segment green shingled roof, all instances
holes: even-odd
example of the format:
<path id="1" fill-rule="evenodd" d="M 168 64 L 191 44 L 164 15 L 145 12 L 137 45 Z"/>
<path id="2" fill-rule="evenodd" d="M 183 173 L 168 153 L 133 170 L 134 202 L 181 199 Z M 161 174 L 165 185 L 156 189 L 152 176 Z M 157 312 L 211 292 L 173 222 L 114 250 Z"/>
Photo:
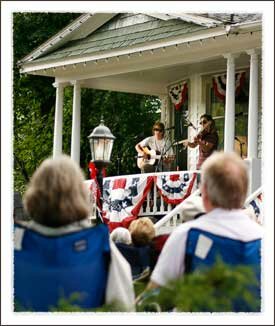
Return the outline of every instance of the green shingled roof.
<path id="1" fill-rule="evenodd" d="M 84 55 L 104 51 L 124 48 L 145 43 L 182 35 L 206 29 L 208 27 L 203 27 L 195 24 L 176 19 L 166 20 L 162 20 L 149 16 L 138 14 L 119 14 L 97 30 L 85 38 L 69 42 L 66 45 L 59 49 L 34 61 L 37 62 L 67 58 L 80 55 Z M 122 21 L 130 18 L 133 23 L 127 26 L 123 26 Z"/>

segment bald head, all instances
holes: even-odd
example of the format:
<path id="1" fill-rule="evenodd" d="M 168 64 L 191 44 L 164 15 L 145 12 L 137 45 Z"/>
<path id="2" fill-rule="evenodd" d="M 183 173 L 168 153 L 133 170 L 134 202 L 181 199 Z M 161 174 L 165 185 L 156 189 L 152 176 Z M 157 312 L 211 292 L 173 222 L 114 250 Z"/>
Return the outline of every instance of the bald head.
<path id="1" fill-rule="evenodd" d="M 228 153 L 218 152 L 211 155 L 202 165 L 202 189 L 203 195 L 212 207 L 218 207 L 226 209 L 237 209 L 242 207 L 244 203 L 247 194 L 248 182 L 247 168 L 243 160 L 235 153 Z"/>

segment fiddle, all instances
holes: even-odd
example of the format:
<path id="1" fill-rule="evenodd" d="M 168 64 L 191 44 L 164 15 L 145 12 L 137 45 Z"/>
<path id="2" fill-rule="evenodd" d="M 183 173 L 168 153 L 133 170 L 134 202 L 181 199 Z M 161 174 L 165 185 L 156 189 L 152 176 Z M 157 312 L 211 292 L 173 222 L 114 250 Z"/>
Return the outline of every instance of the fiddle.
<path id="1" fill-rule="evenodd" d="M 211 126 L 211 122 L 213 121 L 209 120 L 211 121 L 207 121 L 203 127 L 196 135 L 194 138 L 194 142 L 192 143 L 189 142 L 188 139 L 182 140 L 175 143 L 173 144 L 176 145 L 183 144 L 184 149 L 187 149 L 188 145 L 191 147 L 196 147 L 200 139 L 204 137 L 204 136 L 210 132 Z"/>
<path id="2" fill-rule="evenodd" d="M 207 121 L 204 126 L 197 134 L 194 138 L 194 141 L 197 141 L 202 138 L 207 134 L 210 132 L 211 122 L 212 121 Z"/>

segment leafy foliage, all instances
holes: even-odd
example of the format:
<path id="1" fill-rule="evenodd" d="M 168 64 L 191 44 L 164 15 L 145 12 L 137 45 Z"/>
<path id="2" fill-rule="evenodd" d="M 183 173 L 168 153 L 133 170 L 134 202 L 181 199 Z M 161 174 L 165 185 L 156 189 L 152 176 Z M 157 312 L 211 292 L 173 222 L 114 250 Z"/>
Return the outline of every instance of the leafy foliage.
<path id="1" fill-rule="evenodd" d="M 48 77 L 20 74 L 17 62 L 81 14 L 73 13 L 15 13 L 13 17 L 14 47 L 14 184 L 15 190 L 23 193 L 27 182 L 37 167 L 44 159 L 52 154 L 55 104 L 55 89 L 52 85 L 54 79 Z M 87 137 L 99 123 L 103 114 L 105 123 L 116 137 L 112 157 L 112 163 L 108 169 L 108 175 L 137 173 L 134 145 L 143 137 L 151 134 L 151 127 L 154 121 L 159 118 L 160 101 L 155 97 L 89 89 L 82 89 L 81 94 L 81 152 L 80 163 L 87 176 L 90 153 L 89 143 Z M 66 87 L 64 94 L 63 117 L 63 152 L 70 154 L 72 119 L 72 113 L 73 91 L 72 87 Z"/>
<path id="2" fill-rule="evenodd" d="M 217 261 L 215 266 L 207 270 L 186 275 L 178 280 L 171 282 L 168 286 L 144 292 L 142 298 L 137 306 L 137 311 L 166 311 L 189 312 L 231 312 L 236 311 L 236 305 L 238 305 L 238 310 L 245 312 L 251 311 L 256 312 L 260 311 L 260 299 L 256 294 L 255 290 L 258 284 L 256 278 L 251 269 L 247 266 L 240 266 L 232 267 L 225 264 L 221 261 Z"/>
<path id="3" fill-rule="evenodd" d="M 81 297 L 79 293 L 76 292 L 71 294 L 69 298 L 61 297 L 58 302 L 58 303 L 55 307 L 51 307 L 49 311 L 52 312 L 116 312 L 123 311 L 123 309 L 118 303 L 114 302 L 110 304 L 105 304 L 101 307 L 88 309 L 82 308 L 77 304 L 80 300 L 81 302 Z"/>
<path id="4" fill-rule="evenodd" d="M 24 192 L 25 186 L 35 169 L 41 162 L 45 158 L 50 155 L 52 150 L 55 89 L 52 87 L 53 79 L 39 76 L 35 76 L 20 74 L 17 64 L 27 54 L 46 40 L 79 15 L 72 13 L 65 14 L 33 13 L 15 13 L 13 16 L 13 24 L 14 74 L 13 93 L 14 135 L 13 139 L 14 145 L 14 186 L 16 191 Z"/>

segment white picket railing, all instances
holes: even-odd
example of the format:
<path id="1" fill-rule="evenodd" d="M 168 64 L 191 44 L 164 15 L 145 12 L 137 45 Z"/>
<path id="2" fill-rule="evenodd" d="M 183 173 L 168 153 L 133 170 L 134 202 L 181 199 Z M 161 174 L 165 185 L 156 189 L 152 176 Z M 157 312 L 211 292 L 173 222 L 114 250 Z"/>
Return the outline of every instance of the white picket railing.
<path id="1" fill-rule="evenodd" d="M 257 190 L 247 197 L 247 198 L 244 205 L 246 208 L 251 202 L 251 201 L 255 200 L 261 193 L 262 195 L 263 189 L 262 187 L 259 187 Z"/>
<path id="2" fill-rule="evenodd" d="M 159 193 L 157 189 L 156 183 L 154 183 L 150 191 L 149 191 L 139 212 L 138 217 L 147 216 L 154 216 L 158 218 L 166 215 L 175 208 L 176 205 L 168 204 L 165 202 L 163 198 Z M 150 177 L 151 176 L 158 176 L 163 175 L 167 176 L 174 175 L 178 173 L 191 173 L 189 172 L 200 174 L 200 171 L 170 171 L 168 172 L 164 172 L 146 173 L 146 176 Z M 90 191 L 90 202 L 91 210 L 90 219 L 95 215 L 96 208 L 96 204 L 92 194 Z M 103 180 L 113 180 L 120 179 L 124 177 L 128 177 L 130 176 L 125 176 L 121 175 L 123 176 L 118 176 L 108 177 Z M 89 180 L 85 180 L 85 184 L 88 189 L 90 188 L 90 184 L 95 181 Z M 197 181 L 195 181 L 192 189 L 193 193 L 198 188 Z M 174 223 L 181 219 L 181 214 L 177 214 L 179 215 L 174 217 Z M 141 175 L 140 174 L 136 174 L 134 175 L 130 175 L 132 179 Z"/>
<path id="3" fill-rule="evenodd" d="M 245 202 L 244 207 L 248 209 L 248 211 L 252 213 L 252 216 L 251 216 L 257 223 L 262 224 L 263 224 L 263 215 L 262 198 L 258 196 L 263 194 L 263 189 L 264 188 L 260 187 L 249 196 L 247 198 Z M 254 200 L 254 205 L 252 205 L 252 203 Z"/>
<path id="4" fill-rule="evenodd" d="M 166 215 L 161 219 L 154 225 L 156 231 L 156 235 L 167 234 L 172 232 L 175 227 L 184 222 L 183 218 L 184 216 L 184 209 L 185 201 L 183 201 L 183 202 L 179 204 Z M 189 200 L 194 198 L 195 196 L 199 196 L 200 194 L 200 190 L 198 189 L 192 193 L 188 198 L 189 198 Z"/>
<path id="5" fill-rule="evenodd" d="M 162 196 L 159 195 L 155 182 L 151 189 L 148 193 L 146 198 L 139 212 L 138 217 L 147 216 L 151 216 L 160 217 L 159 221 L 155 223 L 156 234 L 158 235 L 171 233 L 175 227 L 184 222 L 184 218 L 185 216 L 184 211 L 185 201 L 177 205 L 168 204 L 164 201 Z M 252 194 L 248 196 L 245 202 L 244 207 L 249 207 L 250 203 L 258 197 L 262 192 L 262 187 L 260 187 Z M 91 219 L 95 218 L 96 205 L 92 195 L 90 192 L 90 196 L 91 212 L 90 217 Z M 193 198 L 200 195 L 200 191 L 196 182 L 193 187 L 193 191 L 189 197 L 189 201 L 197 198 Z M 177 171 L 172 171 L 170 172 L 166 172 L 150 173 L 146 174 L 149 176 L 168 175 L 172 175 L 177 173 Z M 89 188 L 92 181 L 87 179 L 84 184 Z M 124 176 L 116 176 L 114 177 L 108 177 L 108 179 L 118 179 Z M 139 176 L 139 174 L 135 175 L 131 175 L 132 177 Z M 261 223 L 262 221 L 262 216 L 259 217 Z M 195 171 L 196 173 L 200 173 L 200 171 Z"/>
<path id="6" fill-rule="evenodd" d="M 175 227 L 184 222 L 183 220 L 184 212 L 185 201 L 184 201 L 178 205 L 154 225 L 155 226 L 156 234 L 158 235 L 171 233 Z M 249 207 L 250 203 L 254 200 L 256 200 L 259 195 L 262 194 L 262 187 L 260 187 L 252 194 L 248 196 L 245 202 L 244 207 Z M 201 195 L 200 194 L 200 190 L 198 189 L 189 196 L 189 200 L 193 197 Z M 263 215 L 261 211 L 258 217 L 257 215 L 257 220 L 261 225 L 262 223 Z"/>

